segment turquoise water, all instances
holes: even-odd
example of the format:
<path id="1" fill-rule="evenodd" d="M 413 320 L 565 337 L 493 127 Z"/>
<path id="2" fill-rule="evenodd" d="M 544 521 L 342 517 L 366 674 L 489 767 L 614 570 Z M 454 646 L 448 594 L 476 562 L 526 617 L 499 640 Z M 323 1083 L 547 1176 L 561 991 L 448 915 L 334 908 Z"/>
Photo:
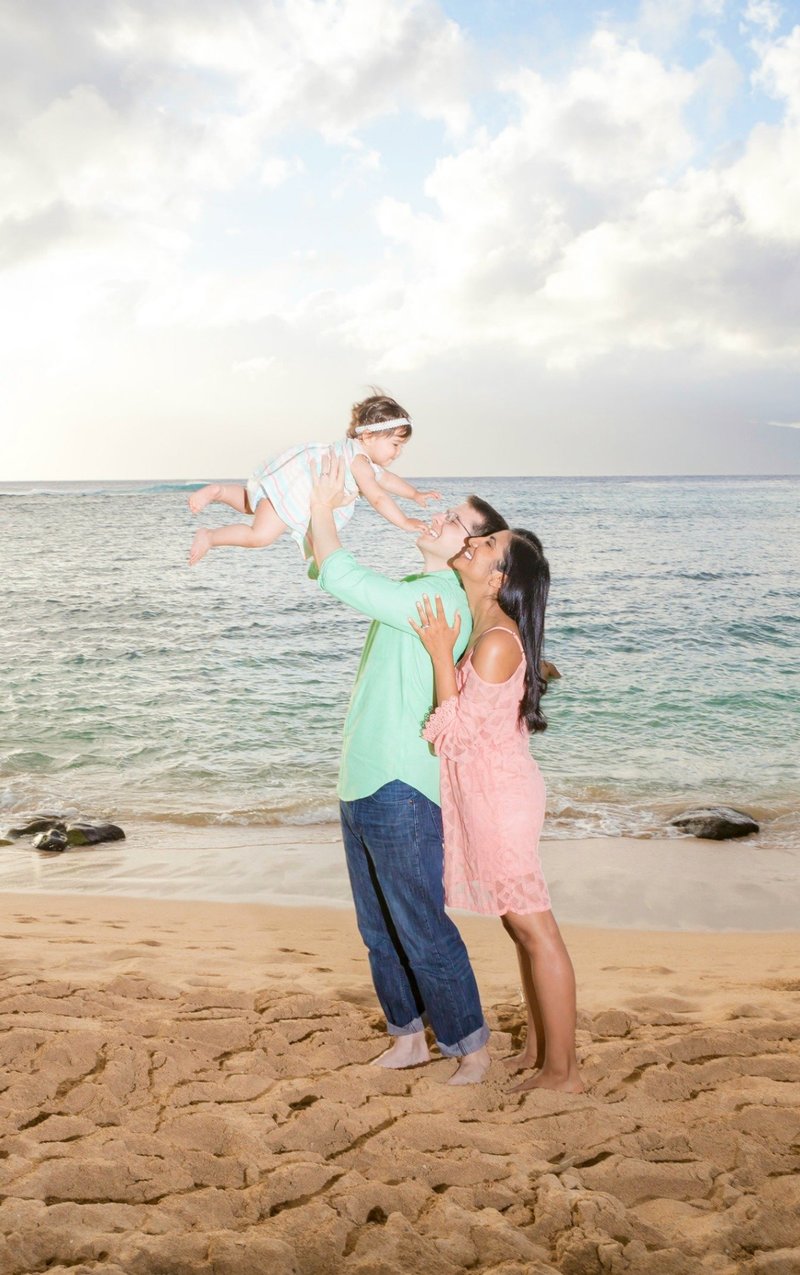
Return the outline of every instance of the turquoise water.
<path id="1" fill-rule="evenodd" d="M 305 578 L 296 548 L 289 540 L 263 551 L 215 550 L 193 571 L 184 565 L 194 523 L 186 507 L 187 484 L 0 485 L 0 556 L 4 592 L 0 710 L 0 817 L 32 808 L 75 808 L 118 818 L 239 823 L 315 821 L 335 814 L 335 781 L 340 730 L 367 623 L 332 600 Z M 798 607 L 800 478 L 502 479 L 438 480 L 449 504 L 473 489 L 496 505 L 513 524 L 533 527 L 545 541 L 553 576 L 546 654 L 564 674 L 545 699 L 551 728 L 534 742 L 549 788 L 548 835 L 660 834 L 667 815 L 699 800 L 730 801 L 765 818 L 764 840 L 789 845 L 800 841 L 800 617 Z M 360 506 L 347 530 L 347 542 L 363 561 L 395 577 L 417 568 L 414 541 Z M 207 525 L 225 520 L 223 510 L 211 508 L 202 517 Z"/>

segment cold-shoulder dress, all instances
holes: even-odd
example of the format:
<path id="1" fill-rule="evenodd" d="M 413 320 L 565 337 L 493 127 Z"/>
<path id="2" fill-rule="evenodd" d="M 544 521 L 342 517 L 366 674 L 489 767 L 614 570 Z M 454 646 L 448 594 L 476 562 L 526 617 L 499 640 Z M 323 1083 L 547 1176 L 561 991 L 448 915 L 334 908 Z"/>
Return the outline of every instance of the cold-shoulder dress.
<path id="1" fill-rule="evenodd" d="M 459 695 L 449 698 L 430 715 L 423 733 L 441 759 L 441 790 L 444 836 L 444 880 L 447 905 L 489 915 L 546 911 L 551 905 L 539 858 L 538 844 L 544 816 L 546 792 L 543 778 L 529 750 L 529 731 L 518 723 L 519 703 L 524 689 L 525 656 L 508 680 L 499 684 L 485 682 L 474 669 L 471 652 L 455 667 Z"/>

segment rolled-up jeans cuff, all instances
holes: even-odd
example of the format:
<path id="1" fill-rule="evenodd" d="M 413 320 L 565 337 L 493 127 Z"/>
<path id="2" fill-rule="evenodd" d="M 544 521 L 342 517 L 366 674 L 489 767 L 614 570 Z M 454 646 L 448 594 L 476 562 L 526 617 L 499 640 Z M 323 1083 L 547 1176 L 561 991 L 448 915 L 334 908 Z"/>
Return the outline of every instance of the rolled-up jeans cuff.
<path id="1" fill-rule="evenodd" d="M 424 1024 L 422 1018 L 416 1017 L 408 1024 L 401 1027 L 393 1024 L 387 1021 L 387 1029 L 389 1035 L 396 1036 L 403 1036 L 418 1033 L 424 1031 Z"/>
<path id="2" fill-rule="evenodd" d="M 487 1043 L 490 1035 L 490 1030 L 484 1021 L 481 1027 L 453 1045 L 447 1045 L 437 1039 L 437 1044 L 440 1051 L 444 1056 L 464 1056 L 477 1051 Z"/>

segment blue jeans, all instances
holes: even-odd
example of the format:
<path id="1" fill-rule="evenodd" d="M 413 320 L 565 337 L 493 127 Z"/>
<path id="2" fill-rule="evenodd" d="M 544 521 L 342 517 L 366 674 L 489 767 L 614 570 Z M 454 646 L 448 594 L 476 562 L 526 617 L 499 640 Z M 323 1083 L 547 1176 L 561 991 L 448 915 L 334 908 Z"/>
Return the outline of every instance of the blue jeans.
<path id="1" fill-rule="evenodd" d="M 359 930 L 368 950 L 373 981 L 391 1035 L 405 1035 L 423 1030 L 425 1016 L 431 1024 L 441 1053 L 450 1056 L 467 1055 L 483 1046 L 490 1035 L 481 1008 L 478 990 L 463 939 L 444 909 L 442 823 L 440 807 L 413 788 L 396 779 L 368 797 L 340 803 L 342 831 Z"/>

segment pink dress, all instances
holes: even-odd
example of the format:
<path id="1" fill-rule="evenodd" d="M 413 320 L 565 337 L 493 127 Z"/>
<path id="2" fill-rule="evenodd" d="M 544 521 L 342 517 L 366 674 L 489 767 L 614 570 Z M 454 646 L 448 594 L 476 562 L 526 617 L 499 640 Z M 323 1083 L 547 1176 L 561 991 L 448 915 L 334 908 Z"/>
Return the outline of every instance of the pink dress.
<path id="1" fill-rule="evenodd" d="M 444 884 L 447 905 L 489 915 L 546 911 L 552 906 L 539 861 L 538 844 L 545 811 L 545 785 L 538 767 L 528 750 L 529 731 L 518 723 L 518 709 L 524 687 L 525 657 L 508 680 L 498 684 L 485 683 L 475 671 L 470 652 L 455 669 L 459 695 L 449 698 L 431 714 L 423 733 L 441 759 L 441 790 L 444 833 Z"/>

